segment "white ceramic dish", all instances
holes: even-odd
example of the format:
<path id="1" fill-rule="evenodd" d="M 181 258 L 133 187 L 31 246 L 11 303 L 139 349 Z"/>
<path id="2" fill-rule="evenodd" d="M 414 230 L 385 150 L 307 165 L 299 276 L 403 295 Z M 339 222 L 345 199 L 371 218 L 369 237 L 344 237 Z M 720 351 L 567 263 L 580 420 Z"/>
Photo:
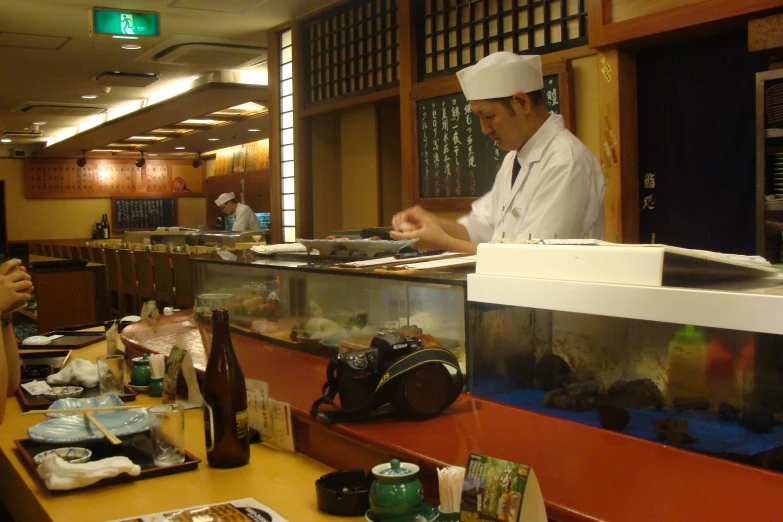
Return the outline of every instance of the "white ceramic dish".
<path id="1" fill-rule="evenodd" d="M 43 394 L 46 399 L 54 401 L 77 397 L 81 395 L 83 391 L 83 388 L 78 386 L 55 386 L 57 387 L 52 387 L 50 391 Z"/>
<path id="2" fill-rule="evenodd" d="M 24 345 L 46 345 L 51 343 L 51 341 L 48 337 L 35 335 L 37 336 L 31 336 L 24 339 L 21 344 Z"/>
<path id="3" fill-rule="evenodd" d="M 366 255 L 371 258 L 381 253 L 388 254 L 393 254 L 405 247 L 415 243 L 419 239 L 403 240 L 383 240 L 361 239 L 336 239 L 332 240 L 322 239 L 297 239 L 297 242 L 303 245 L 309 254 L 312 250 L 318 250 L 321 255 L 353 255 L 358 252 Z"/>
<path id="4" fill-rule="evenodd" d="M 33 460 L 37 465 L 41 465 L 45 457 L 50 454 L 55 454 L 62 458 L 67 462 L 74 464 L 86 463 L 90 460 L 92 453 L 89 449 L 78 447 L 64 447 L 42 452 L 34 456 Z"/>
<path id="5" fill-rule="evenodd" d="M 88 441 L 101 441 L 106 437 L 91 423 L 85 419 L 83 415 L 73 414 L 59 414 L 53 411 L 47 415 L 53 418 L 28 428 L 28 434 L 31 439 L 37 442 L 60 444 L 69 444 Z M 149 427 L 145 408 L 127 410 L 95 412 L 94 417 L 112 433 L 119 437 L 125 436 L 147 431 Z M 48 410 L 54 410 L 68 408 L 111 406 L 119 406 L 124 404 L 116 394 L 108 394 L 104 396 L 79 399 L 63 399 L 56 401 Z"/>
<path id="6" fill-rule="evenodd" d="M 142 386 L 134 385 L 129 383 L 128 386 L 138 393 L 147 393 L 149 390 L 149 386 Z"/>

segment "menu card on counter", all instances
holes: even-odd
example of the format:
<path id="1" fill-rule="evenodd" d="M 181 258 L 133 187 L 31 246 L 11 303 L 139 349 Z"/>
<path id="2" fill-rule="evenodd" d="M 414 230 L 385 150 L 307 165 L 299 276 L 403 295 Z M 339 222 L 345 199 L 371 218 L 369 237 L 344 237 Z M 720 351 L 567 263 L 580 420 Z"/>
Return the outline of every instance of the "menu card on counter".
<path id="1" fill-rule="evenodd" d="M 472 522 L 484 520 L 504 520 L 508 522 L 548 522 L 542 493 L 534 471 L 530 466 L 476 454 L 471 454 L 466 467 L 460 509 L 460 520 L 464 522 Z"/>
<path id="2" fill-rule="evenodd" d="M 269 507 L 253 498 L 246 498 L 219 503 L 199 506 L 178 510 L 144 515 L 132 518 L 112 521 L 113 522 L 183 522 L 187 521 L 210 522 L 221 522 L 225 521 L 240 522 L 256 522 L 261 520 L 271 522 L 288 522 L 285 518 Z"/>

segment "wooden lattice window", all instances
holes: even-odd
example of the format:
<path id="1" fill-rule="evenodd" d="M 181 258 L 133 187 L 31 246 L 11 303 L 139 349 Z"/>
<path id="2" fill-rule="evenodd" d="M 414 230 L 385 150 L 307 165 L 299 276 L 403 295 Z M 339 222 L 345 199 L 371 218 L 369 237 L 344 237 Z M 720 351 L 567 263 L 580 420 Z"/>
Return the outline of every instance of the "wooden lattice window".
<path id="1" fill-rule="evenodd" d="M 358 92 L 380 89 L 396 83 L 399 76 L 397 0 L 363 0 L 353 2 L 326 12 L 307 22 L 305 27 L 307 58 L 307 106 Z"/>
<path id="2" fill-rule="evenodd" d="M 420 79 L 448 73 L 471 64 L 496 51 L 509 51 L 521 54 L 543 54 L 587 44 L 587 14 L 584 0 L 422 0 L 416 3 L 418 10 L 416 14 Z"/>

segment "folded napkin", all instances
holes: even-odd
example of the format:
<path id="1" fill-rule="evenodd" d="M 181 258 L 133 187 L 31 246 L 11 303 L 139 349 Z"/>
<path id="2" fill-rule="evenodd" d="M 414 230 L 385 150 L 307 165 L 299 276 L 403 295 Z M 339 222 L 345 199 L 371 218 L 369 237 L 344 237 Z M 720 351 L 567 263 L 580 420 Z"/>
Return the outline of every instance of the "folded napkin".
<path id="1" fill-rule="evenodd" d="M 96 461 L 79 464 L 73 464 L 66 461 L 54 454 L 50 454 L 45 457 L 42 464 L 38 468 L 38 472 L 49 490 L 68 490 L 88 486 L 104 478 L 114 477 L 122 473 L 126 473 L 132 476 L 140 475 L 141 468 L 126 457 L 112 457 Z"/>
<path id="2" fill-rule="evenodd" d="M 307 252 L 307 249 L 299 243 L 292 243 L 290 244 L 264 245 L 259 245 L 251 247 L 252 251 L 259 254 L 291 253 Z"/>
<path id="3" fill-rule="evenodd" d="M 53 385 L 69 385 L 67 384 L 78 385 L 87 388 L 94 388 L 98 383 L 98 373 L 97 366 L 92 362 L 82 359 L 75 359 L 57 373 L 47 377 L 48 384 Z"/>

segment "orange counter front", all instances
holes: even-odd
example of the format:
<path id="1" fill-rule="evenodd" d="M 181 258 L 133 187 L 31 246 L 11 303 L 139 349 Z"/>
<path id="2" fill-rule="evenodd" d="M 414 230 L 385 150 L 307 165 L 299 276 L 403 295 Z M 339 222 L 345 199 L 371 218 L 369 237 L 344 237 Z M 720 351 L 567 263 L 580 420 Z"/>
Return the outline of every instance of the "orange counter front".
<path id="1" fill-rule="evenodd" d="M 394 456 L 421 465 L 425 494 L 429 502 L 437 502 L 436 466 L 465 465 L 471 452 L 531 465 L 536 471 L 546 500 L 549 519 L 561 522 L 597 520 L 620 522 L 698 521 L 783 520 L 783 475 L 740 464 L 504 405 L 464 393 L 445 413 L 436 418 L 420 422 L 389 420 L 364 424 L 324 424 L 314 421 L 308 413 L 325 380 L 327 359 L 285 348 L 240 334 L 231 335 L 246 377 L 268 381 L 270 396 L 291 403 L 297 450 L 334 468 L 370 467 Z M 131 339 L 150 338 L 142 325 L 133 325 L 123 332 L 124 341 L 131 349 L 147 350 Z M 181 313 L 165 321 L 184 321 L 187 317 Z"/>

